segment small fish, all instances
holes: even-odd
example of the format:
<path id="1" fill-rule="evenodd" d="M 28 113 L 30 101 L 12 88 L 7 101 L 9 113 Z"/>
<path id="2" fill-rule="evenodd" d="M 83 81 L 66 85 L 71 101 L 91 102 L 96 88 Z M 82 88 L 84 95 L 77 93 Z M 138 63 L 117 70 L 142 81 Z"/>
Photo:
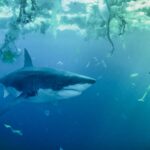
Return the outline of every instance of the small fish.
<path id="1" fill-rule="evenodd" d="M 23 136 L 23 134 L 21 130 L 17 130 L 12 127 L 11 125 L 5 124 L 4 123 L 4 127 L 11 130 L 11 132 L 18 135 Z"/>
<path id="2" fill-rule="evenodd" d="M 4 127 L 7 128 L 11 128 L 11 126 L 7 124 L 4 124 Z"/>
<path id="3" fill-rule="evenodd" d="M 16 130 L 12 129 L 12 133 L 22 136 L 23 136 L 23 134 L 21 130 Z"/>

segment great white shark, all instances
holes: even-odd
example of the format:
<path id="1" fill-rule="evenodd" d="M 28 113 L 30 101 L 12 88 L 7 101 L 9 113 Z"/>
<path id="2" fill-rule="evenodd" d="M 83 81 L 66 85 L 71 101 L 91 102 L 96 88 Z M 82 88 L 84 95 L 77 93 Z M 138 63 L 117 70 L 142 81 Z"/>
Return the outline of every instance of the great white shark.
<path id="1" fill-rule="evenodd" d="M 6 112 L 11 108 L 17 104 L 24 101 L 38 103 L 43 103 L 50 102 L 55 100 L 71 98 L 79 95 L 85 90 L 97 81 L 93 78 L 86 76 L 66 71 L 50 68 L 41 68 L 33 66 L 32 60 L 27 50 L 25 48 L 24 53 L 24 66 L 20 69 L 8 74 L 0 79 L 1 89 L 1 93 L 3 93 L 3 98 L 5 99 L 11 95 L 13 97 L 11 101 L 7 106 L 0 110 L 0 115 L 5 113 Z"/>

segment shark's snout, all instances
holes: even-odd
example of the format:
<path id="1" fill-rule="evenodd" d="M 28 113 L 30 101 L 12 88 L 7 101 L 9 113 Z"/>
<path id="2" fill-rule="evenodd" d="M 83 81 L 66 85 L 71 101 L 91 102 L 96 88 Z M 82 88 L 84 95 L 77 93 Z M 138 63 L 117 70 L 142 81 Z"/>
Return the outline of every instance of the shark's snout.
<path id="1" fill-rule="evenodd" d="M 92 84 L 96 83 L 96 80 L 93 78 L 89 78 L 89 77 L 85 80 L 87 80 L 87 83 Z"/>
<path id="2" fill-rule="evenodd" d="M 93 84 L 96 83 L 96 80 L 93 78 L 86 76 L 82 75 L 78 75 L 77 77 L 79 81 L 80 79 L 81 83 Z"/>

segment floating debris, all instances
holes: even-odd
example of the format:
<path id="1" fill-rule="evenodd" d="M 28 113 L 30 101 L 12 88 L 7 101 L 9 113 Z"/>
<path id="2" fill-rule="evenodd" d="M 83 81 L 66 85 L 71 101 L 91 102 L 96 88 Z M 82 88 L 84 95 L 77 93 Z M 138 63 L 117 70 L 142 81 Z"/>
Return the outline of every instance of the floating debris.
<path id="1" fill-rule="evenodd" d="M 4 124 L 4 127 L 11 130 L 11 132 L 20 136 L 23 136 L 23 134 L 21 130 L 17 130 L 12 127 L 12 126 L 8 124 Z"/>
<path id="2" fill-rule="evenodd" d="M 86 69 L 87 68 L 89 67 L 91 63 L 89 61 L 86 65 Z"/>
<path id="3" fill-rule="evenodd" d="M 91 61 L 90 61 L 86 64 L 86 68 L 89 68 L 93 63 L 94 66 L 98 66 L 102 64 L 101 63 L 103 62 L 99 61 L 100 60 L 96 57 L 93 57 Z M 103 63 L 105 63 L 105 64 L 104 64 L 106 68 L 106 64 L 104 61 Z"/>
<path id="4" fill-rule="evenodd" d="M 5 62 L 11 62 L 15 61 L 18 56 L 13 53 L 14 48 L 17 49 L 17 41 L 20 37 L 25 35 L 34 31 L 44 34 L 47 32 L 51 32 L 54 37 L 61 31 L 61 32 L 66 30 L 78 32 L 83 38 L 88 39 L 94 39 L 98 40 L 101 38 L 107 38 L 109 42 L 112 47 L 112 54 L 115 48 L 112 38 L 117 36 L 119 37 L 124 34 L 134 30 L 134 29 L 138 29 L 148 31 L 150 30 L 150 12 L 149 10 L 150 4 L 148 0 L 108 0 L 110 1 L 102 0 L 57 0 L 53 1 L 45 0 L 15 0 L 11 1 L 5 0 L 0 0 L 0 29 L 6 29 L 9 27 L 7 31 L 0 47 L 0 58 Z M 123 42 L 123 49 L 127 48 Z"/>
<path id="5" fill-rule="evenodd" d="M 130 78 L 134 78 L 140 75 L 138 74 L 140 73 L 132 73 L 131 75 L 130 73 Z"/>
<path id="6" fill-rule="evenodd" d="M 97 57 L 93 57 L 93 59 L 96 63 L 97 62 L 99 61 Z"/>
<path id="7" fill-rule="evenodd" d="M 101 62 L 104 68 L 106 69 L 107 67 L 107 65 L 105 61 L 103 59 Z"/>
<path id="8" fill-rule="evenodd" d="M 137 85 L 134 83 L 130 84 L 134 87 Z"/>
<path id="9" fill-rule="evenodd" d="M 93 57 L 93 60 L 95 64 L 95 66 L 97 66 L 101 65 L 101 64 L 100 60 L 96 57 Z"/>
<path id="10" fill-rule="evenodd" d="M 18 130 L 12 130 L 13 133 L 18 135 L 23 136 L 23 135 L 22 131 Z"/>
<path id="11" fill-rule="evenodd" d="M 149 85 L 146 90 L 142 97 L 143 98 L 138 99 L 139 102 L 144 102 L 145 100 L 145 99 L 149 93 L 150 91 L 150 85 Z"/>
<path id="12" fill-rule="evenodd" d="M 65 64 L 61 61 L 58 61 L 57 64 L 58 65 L 62 65 Z"/>

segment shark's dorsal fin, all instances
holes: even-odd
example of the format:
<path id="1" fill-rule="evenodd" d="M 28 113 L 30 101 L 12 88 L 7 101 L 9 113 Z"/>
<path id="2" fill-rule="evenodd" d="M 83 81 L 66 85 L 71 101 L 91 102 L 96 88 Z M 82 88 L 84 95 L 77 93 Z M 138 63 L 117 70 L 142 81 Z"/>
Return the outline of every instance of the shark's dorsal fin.
<path id="1" fill-rule="evenodd" d="M 33 66 L 31 57 L 30 56 L 27 50 L 28 49 L 24 49 L 24 67 L 32 67 Z"/>

